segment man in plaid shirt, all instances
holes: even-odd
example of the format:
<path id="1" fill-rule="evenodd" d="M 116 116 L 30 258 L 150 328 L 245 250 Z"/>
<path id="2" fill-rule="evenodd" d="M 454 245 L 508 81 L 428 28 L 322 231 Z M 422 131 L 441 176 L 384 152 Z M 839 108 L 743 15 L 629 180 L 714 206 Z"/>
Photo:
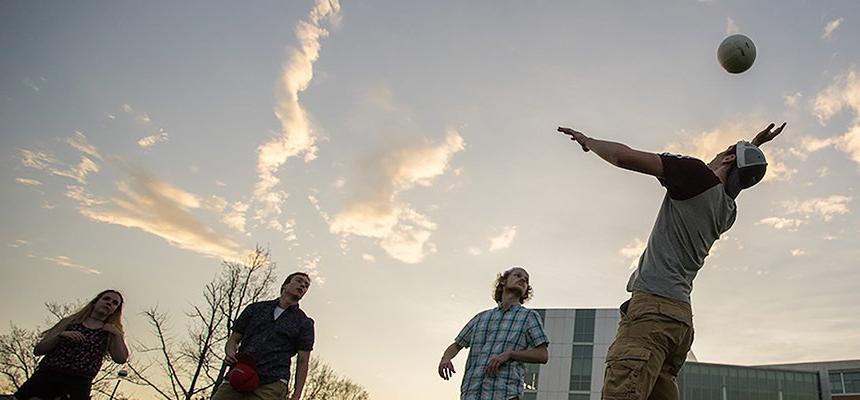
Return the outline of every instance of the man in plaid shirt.
<path id="1" fill-rule="evenodd" d="M 499 306 L 479 313 L 471 319 L 444 353 L 438 367 L 438 374 L 447 381 L 455 372 L 451 359 L 457 355 L 462 348 L 470 347 L 461 388 L 461 400 L 517 400 L 521 398 L 524 386 L 524 370 L 523 363 L 546 363 L 548 359 L 548 339 L 543 328 L 539 314 L 521 305 L 532 296 L 532 288 L 529 284 L 529 276 L 526 270 L 520 267 L 513 267 L 497 277 L 494 299 Z"/>

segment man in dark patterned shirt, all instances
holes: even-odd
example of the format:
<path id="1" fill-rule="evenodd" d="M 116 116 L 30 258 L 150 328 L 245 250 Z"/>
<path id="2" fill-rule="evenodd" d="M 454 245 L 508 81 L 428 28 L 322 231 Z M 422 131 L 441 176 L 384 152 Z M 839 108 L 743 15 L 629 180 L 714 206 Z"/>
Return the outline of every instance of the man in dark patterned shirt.
<path id="1" fill-rule="evenodd" d="M 498 275 L 494 297 L 497 307 L 482 312 L 472 318 L 444 353 L 438 367 L 438 374 L 447 381 L 455 371 L 451 360 L 463 347 L 470 347 L 461 388 L 461 400 L 508 400 L 521 398 L 524 386 L 524 363 L 546 363 L 548 359 L 548 340 L 537 312 L 523 307 L 522 303 L 529 299 L 532 293 L 528 273 L 522 267 L 514 267 Z"/>
<path id="2" fill-rule="evenodd" d="M 279 400 L 286 399 L 289 392 L 288 384 L 290 376 L 291 357 L 297 355 L 296 375 L 291 400 L 300 400 L 307 375 L 310 355 L 314 342 L 314 321 L 299 308 L 298 302 L 306 293 L 310 285 L 310 277 L 302 272 L 295 272 L 288 276 L 282 286 L 280 298 L 274 300 L 257 302 L 246 307 L 234 322 L 233 331 L 225 346 L 226 364 L 233 365 L 237 362 L 237 353 L 246 354 L 254 359 L 260 385 L 252 392 L 243 393 L 232 388 L 228 382 L 222 383 L 212 400 Z"/>

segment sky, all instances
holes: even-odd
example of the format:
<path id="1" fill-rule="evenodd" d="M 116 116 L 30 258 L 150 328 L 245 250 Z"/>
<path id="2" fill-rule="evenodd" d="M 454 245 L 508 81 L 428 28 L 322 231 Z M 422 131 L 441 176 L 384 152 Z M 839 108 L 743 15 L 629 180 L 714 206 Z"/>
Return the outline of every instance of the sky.
<path id="1" fill-rule="evenodd" d="M 774 122 L 788 121 L 783 135 L 763 147 L 771 163 L 765 181 L 739 196 L 737 223 L 715 245 L 696 281 L 692 296 L 696 328 L 693 351 L 701 362 L 757 364 L 860 358 L 858 178 L 860 171 L 860 3 L 848 1 L 711 1 L 605 2 L 297 0 L 246 2 L 0 1 L 0 258 L 3 325 L 36 326 L 48 318 L 42 303 L 83 300 L 105 288 L 119 288 L 127 299 L 126 323 L 130 342 L 149 337 L 141 311 L 155 305 L 172 313 L 177 334 L 183 332 L 181 313 L 202 299 L 202 287 L 219 272 L 221 259 L 238 260 L 257 244 L 269 247 L 280 275 L 307 270 L 314 282 L 301 307 L 317 321 L 315 354 L 382 400 L 456 398 L 461 374 L 445 382 L 435 372 L 441 354 L 472 315 L 494 305 L 491 296 L 494 276 L 514 264 L 527 267 L 535 293 L 530 308 L 614 308 L 627 298 L 624 286 L 648 236 L 665 191 L 654 178 L 615 168 L 555 132 L 560 124 L 646 151 L 682 153 L 705 159 Z M 755 65 L 735 76 L 720 68 L 715 51 L 724 37 L 740 31 L 758 47 Z M 465 353 L 454 360 L 461 372 Z"/>

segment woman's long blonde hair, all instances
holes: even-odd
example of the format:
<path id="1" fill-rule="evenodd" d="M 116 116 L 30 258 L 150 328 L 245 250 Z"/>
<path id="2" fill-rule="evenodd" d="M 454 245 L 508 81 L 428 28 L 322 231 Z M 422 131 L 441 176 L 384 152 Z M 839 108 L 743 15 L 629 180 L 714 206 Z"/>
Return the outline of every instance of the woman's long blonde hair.
<path id="1" fill-rule="evenodd" d="M 122 318 L 122 311 L 124 303 L 124 299 L 121 293 L 113 289 L 109 289 L 101 292 L 97 295 L 79 310 L 73 314 L 61 320 L 51 328 L 41 333 L 43 336 L 56 331 L 63 331 L 68 326 L 81 323 L 89 317 L 99 299 L 104 295 L 108 293 L 116 293 L 120 298 L 120 304 L 112 314 L 108 315 L 104 322 L 106 324 L 112 324 L 117 327 L 120 331 L 123 331 Z"/>

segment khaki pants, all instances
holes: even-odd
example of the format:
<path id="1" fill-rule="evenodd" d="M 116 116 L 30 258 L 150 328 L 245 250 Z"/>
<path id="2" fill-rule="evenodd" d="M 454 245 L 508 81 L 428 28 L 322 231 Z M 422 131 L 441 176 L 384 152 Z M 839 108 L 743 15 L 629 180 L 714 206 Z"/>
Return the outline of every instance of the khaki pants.
<path id="1" fill-rule="evenodd" d="M 288 393 L 288 387 L 286 383 L 279 381 L 259 386 L 252 392 L 245 393 L 239 392 L 232 388 L 229 383 L 225 382 L 219 386 L 215 395 L 211 400 L 283 400 L 287 399 Z"/>
<path id="2" fill-rule="evenodd" d="M 693 328 L 691 307 L 687 303 L 642 292 L 634 292 L 632 298 L 621 307 L 622 317 L 616 338 L 610 347 L 607 356 L 602 399 L 607 400 L 679 400 L 679 395 L 676 378 L 686 359 L 687 354 L 693 342 Z"/>

